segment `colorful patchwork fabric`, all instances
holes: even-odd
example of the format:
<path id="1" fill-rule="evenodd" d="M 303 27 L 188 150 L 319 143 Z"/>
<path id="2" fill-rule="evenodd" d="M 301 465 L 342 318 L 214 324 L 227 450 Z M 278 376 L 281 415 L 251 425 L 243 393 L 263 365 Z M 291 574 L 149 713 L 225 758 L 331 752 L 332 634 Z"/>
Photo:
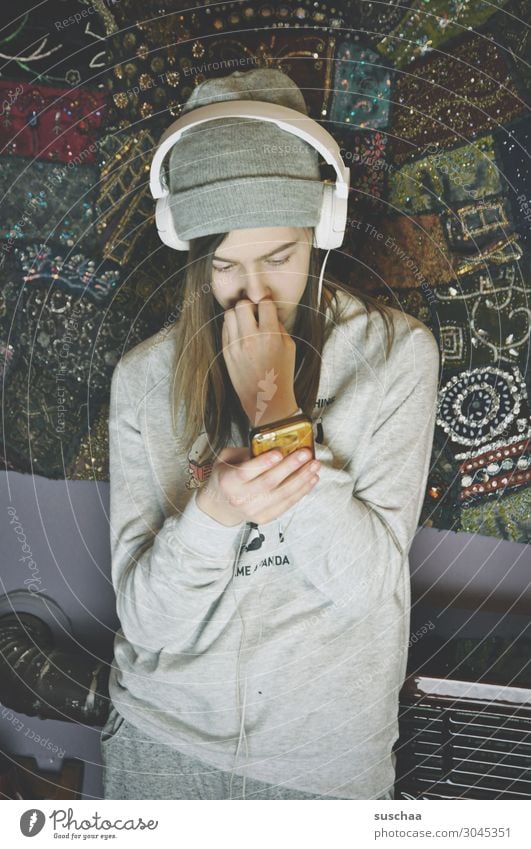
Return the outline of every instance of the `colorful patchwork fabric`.
<path id="1" fill-rule="evenodd" d="M 393 72 L 374 51 L 358 44 L 350 38 L 337 44 L 334 59 L 335 68 L 329 113 L 329 119 L 340 128 L 350 124 L 353 128 L 376 130 L 387 126 L 389 115 L 390 95 Z"/>
<path id="2" fill-rule="evenodd" d="M 435 53 L 411 63 L 406 74 L 397 75 L 393 99 L 394 105 L 391 121 L 393 163 L 400 164 L 438 150 L 457 146 L 512 120 L 525 113 L 525 105 L 519 95 L 501 48 L 496 44 L 478 35 L 468 35 L 455 45 L 451 53 Z"/>
<path id="3" fill-rule="evenodd" d="M 10 253 L 16 241 L 52 240 L 65 247 L 83 246 L 84 250 L 95 251 L 98 245 L 98 235 L 94 227 L 94 202 L 98 191 L 99 171 L 96 165 L 82 164 L 72 169 L 62 164 L 16 157 L 4 157 L 0 169 L 0 250 L 2 254 Z"/>
<path id="4" fill-rule="evenodd" d="M 418 58 L 434 50 L 452 38 L 459 36 L 466 30 L 474 30 L 489 19 L 498 8 L 504 5 L 504 0 L 495 4 L 478 0 L 432 0 L 428 3 L 424 0 L 413 0 L 394 29 L 378 43 L 377 48 L 380 54 L 391 60 L 397 68 L 402 68 Z"/>
<path id="5" fill-rule="evenodd" d="M 97 146 L 94 139 L 102 122 L 106 106 L 104 92 L 79 87 L 72 89 L 43 86 L 20 80 L 12 82 L 0 80 L 0 101 L 3 105 L 0 123 L 0 154 L 5 155 L 22 156 L 66 163 L 72 168 L 79 163 L 94 163 Z"/>
<path id="6" fill-rule="evenodd" d="M 496 150 L 493 135 L 487 135 L 476 141 L 450 150 L 439 150 L 434 146 L 434 152 L 420 159 L 389 171 L 389 202 L 392 206 L 388 213 L 405 212 L 412 214 L 435 212 L 441 213 L 450 205 L 473 202 L 484 198 L 502 193 L 502 174 L 496 156 Z"/>

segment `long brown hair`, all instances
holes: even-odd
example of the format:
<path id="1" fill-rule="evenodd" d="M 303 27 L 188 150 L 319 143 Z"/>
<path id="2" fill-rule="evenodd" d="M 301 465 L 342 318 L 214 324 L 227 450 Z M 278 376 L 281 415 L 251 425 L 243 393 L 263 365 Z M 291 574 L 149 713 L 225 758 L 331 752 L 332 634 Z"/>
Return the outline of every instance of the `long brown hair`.
<path id="1" fill-rule="evenodd" d="M 249 422 L 231 382 L 222 353 L 221 335 L 224 311 L 215 298 L 211 288 L 212 260 L 217 248 L 226 237 L 227 232 L 191 239 L 186 263 L 178 279 L 182 297 L 176 322 L 172 391 L 172 408 L 174 431 L 177 427 L 179 409 L 185 410 L 181 432 L 177 436 L 188 453 L 200 432 L 206 430 L 212 451 L 215 455 L 230 442 L 232 421 L 238 429 L 243 445 L 247 444 Z M 369 295 L 351 287 L 345 289 L 337 279 L 326 271 L 323 279 L 322 296 L 331 311 L 327 314 L 317 309 L 317 286 L 322 260 L 318 248 L 311 246 L 307 285 L 300 300 L 291 334 L 297 344 L 295 374 L 304 358 L 304 366 L 300 371 L 294 385 L 296 399 L 301 409 L 311 418 L 317 397 L 323 346 L 342 315 L 336 292 L 343 291 L 360 300 L 367 313 L 376 308 L 384 320 L 387 339 L 386 357 L 390 352 L 394 337 L 392 314 L 386 306 Z"/>

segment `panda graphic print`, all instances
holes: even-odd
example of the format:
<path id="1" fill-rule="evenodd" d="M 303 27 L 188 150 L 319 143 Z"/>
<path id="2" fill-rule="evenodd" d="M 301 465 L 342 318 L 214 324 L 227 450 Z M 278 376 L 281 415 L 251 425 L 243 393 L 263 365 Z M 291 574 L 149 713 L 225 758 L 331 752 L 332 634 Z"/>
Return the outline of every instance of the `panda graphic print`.
<path id="1" fill-rule="evenodd" d="M 206 431 L 202 431 L 195 441 L 188 455 L 188 479 L 186 485 L 188 489 L 196 489 L 205 485 L 211 473 L 214 461 L 211 453 L 209 440 Z M 265 543 L 265 536 L 257 523 L 249 521 L 246 526 L 243 544 L 240 551 L 250 553 L 260 551 Z M 235 572 L 236 576 L 247 575 L 252 571 L 271 565 L 280 565 L 289 560 L 286 554 L 277 554 L 254 564 L 240 565 Z M 317 399 L 315 406 L 318 410 L 317 417 L 313 419 L 314 440 L 320 444 L 324 443 L 324 436 L 321 409 L 331 403 L 334 399 Z M 281 523 L 277 521 L 278 535 L 278 543 L 285 543 Z"/>

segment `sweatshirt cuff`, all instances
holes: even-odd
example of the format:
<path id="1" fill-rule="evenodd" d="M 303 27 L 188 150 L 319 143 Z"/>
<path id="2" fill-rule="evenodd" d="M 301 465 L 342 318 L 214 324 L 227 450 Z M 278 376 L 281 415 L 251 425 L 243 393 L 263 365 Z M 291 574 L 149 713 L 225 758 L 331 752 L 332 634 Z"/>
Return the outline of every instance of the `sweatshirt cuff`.
<path id="1" fill-rule="evenodd" d="M 220 558 L 230 553 L 237 538 L 240 533 L 243 522 L 233 526 L 227 526 L 219 522 L 199 508 L 196 502 L 198 490 L 195 490 L 193 495 L 189 500 L 181 514 L 177 517 L 176 534 L 183 545 L 194 554 L 198 556 L 213 556 Z"/>

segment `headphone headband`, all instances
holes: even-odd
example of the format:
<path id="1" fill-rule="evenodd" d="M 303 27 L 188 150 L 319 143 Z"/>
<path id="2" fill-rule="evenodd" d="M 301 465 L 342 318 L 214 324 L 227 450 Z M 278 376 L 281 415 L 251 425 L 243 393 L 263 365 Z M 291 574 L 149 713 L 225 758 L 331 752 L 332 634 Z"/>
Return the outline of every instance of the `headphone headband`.
<path id="1" fill-rule="evenodd" d="M 315 229 L 317 246 L 323 248 L 339 247 L 343 240 L 346 223 L 350 175 L 350 170 L 343 162 L 338 145 L 332 135 L 313 119 L 296 110 L 285 106 L 264 101 L 248 100 L 229 100 L 198 107 L 183 115 L 170 125 L 162 135 L 153 158 L 150 170 L 150 192 L 156 200 L 156 221 L 159 234 L 164 243 L 178 250 L 188 250 L 189 242 L 181 239 L 174 228 L 169 205 L 169 189 L 164 178 L 163 162 L 167 154 L 187 129 L 210 121 L 229 118 L 248 118 L 275 123 L 282 129 L 302 139 L 317 150 L 325 161 L 334 168 L 336 175 L 335 184 L 325 180 L 320 220 Z"/>

